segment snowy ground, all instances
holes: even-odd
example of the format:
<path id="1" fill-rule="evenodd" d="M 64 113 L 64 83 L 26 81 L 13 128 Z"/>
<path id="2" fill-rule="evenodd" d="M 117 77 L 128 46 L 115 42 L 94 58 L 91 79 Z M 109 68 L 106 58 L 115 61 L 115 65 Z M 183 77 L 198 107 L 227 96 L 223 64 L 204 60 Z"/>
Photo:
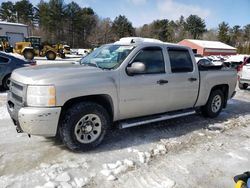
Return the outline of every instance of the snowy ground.
<path id="1" fill-rule="evenodd" d="M 60 187 L 64 188 L 77 187 L 97 187 L 108 188 L 112 187 L 161 188 L 167 188 L 200 187 L 211 188 L 234 187 L 233 177 L 250 169 L 250 89 L 243 91 L 239 91 L 234 99 L 229 101 L 228 106 L 217 119 L 206 119 L 198 115 L 194 115 L 183 118 L 122 130 L 114 130 L 108 136 L 102 145 L 93 151 L 84 153 L 74 153 L 68 150 L 62 145 L 56 142 L 52 139 L 32 136 L 31 138 L 24 134 L 17 134 L 13 125 L 7 113 L 5 104 L 6 98 L 6 93 L 0 91 L 0 188 L 5 187 L 11 188 L 22 187 L 28 188 L 39 187 Z"/>

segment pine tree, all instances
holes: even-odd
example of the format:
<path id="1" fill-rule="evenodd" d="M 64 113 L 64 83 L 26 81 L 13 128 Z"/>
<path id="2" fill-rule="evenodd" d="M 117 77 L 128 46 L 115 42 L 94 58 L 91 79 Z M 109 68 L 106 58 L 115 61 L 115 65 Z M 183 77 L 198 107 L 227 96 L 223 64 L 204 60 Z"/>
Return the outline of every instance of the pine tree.
<path id="1" fill-rule="evenodd" d="M 186 24 L 185 28 L 191 35 L 193 39 L 199 39 L 206 30 L 206 26 L 205 21 L 200 18 L 199 16 L 195 15 L 190 15 L 186 20 Z"/>

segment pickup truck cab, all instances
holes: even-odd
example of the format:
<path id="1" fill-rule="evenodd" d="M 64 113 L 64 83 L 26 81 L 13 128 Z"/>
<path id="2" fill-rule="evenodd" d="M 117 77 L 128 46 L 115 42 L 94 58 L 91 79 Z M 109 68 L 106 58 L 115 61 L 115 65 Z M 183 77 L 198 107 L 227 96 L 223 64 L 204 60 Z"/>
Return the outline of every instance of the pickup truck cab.
<path id="1" fill-rule="evenodd" d="M 226 107 L 227 100 L 234 96 L 237 79 L 236 70 L 225 70 L 199 71 L 191 49 L 183 46 L 166 43 L 153 39 L 130 37 L 121 39 L 115 43 L 102 46 L 81 60 L 79 65 L 44 65 L 16 70 L 11 77 L 11 85 L 7 103 L 9 113 L 17 127 L 17 132 L 24 132 L 32 135 L 51 136 L 59 136 L 65 145 L 70 149 L 84 151 L 99 145 L 111 126 L 117 126 L 125 128 L 192 114 L 198 109 L 203 115 L 213 118 L 219 115 L 222 109 Z"/>

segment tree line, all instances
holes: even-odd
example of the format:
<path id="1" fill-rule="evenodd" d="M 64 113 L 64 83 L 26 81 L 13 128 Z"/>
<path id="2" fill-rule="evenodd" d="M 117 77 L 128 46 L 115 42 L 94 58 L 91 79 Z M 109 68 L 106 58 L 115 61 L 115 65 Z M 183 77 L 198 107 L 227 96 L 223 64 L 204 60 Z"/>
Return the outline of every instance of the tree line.
<path id="1" fill-rule="evenodd" d="M 51 0 L 47 1 L 41 0 L 38 5 L 34 5 L 28 0 L 21 0 L 14 3 L 10 1 L 2 2 L 0 8 L 0 19 L 4 21 L 23 23 L 29 25 L 31 30 L 31 34 L 34 35 L 41 36 L 45 42 L 52 43 L 64 42 L 75 48 L 92 48 L 107 43 L 113 42 L 122 37 L 135 36 L 155 38 L 163 41 L 176 43 L 186 38 L 195 39 L 214 40 L 218 40 L 237 48 L 239 53 L 250 54 L 250 24 L 243 27 L 237 25 L 230 27 L 228 23 L 224 22 L 220 23 L 216 29 L 207 29 L 206 27 L 205 20 L 196 15 L 191 15 L 186 18 L 182 16 L 177 20 L 162 19 L 156 20 L 149 24 L 146 24 L 138 28 L 133 27 L 132 23 L 125 16 L 121 15 L 117 16 L 113 21 L 109 18 L 100 18 L 92 8 L 88 7 L 81 7 L 75 2 L 65 4 L 63 0 Z"/>

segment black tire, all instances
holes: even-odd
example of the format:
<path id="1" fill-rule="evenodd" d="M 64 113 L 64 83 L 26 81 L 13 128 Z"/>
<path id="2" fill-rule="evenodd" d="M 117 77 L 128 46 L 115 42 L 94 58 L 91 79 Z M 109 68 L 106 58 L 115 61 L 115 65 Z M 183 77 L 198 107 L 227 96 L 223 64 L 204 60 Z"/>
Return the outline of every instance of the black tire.
<path id="1" fill-rule="evenodd" d="M 56 58 L 56 53 L 52 51 L 48 51 L 46 54 L 46 58 L 49 60 L 55 60 Z"/>
<path id="2" fill-rule="evenodd" d="M 220 113 L 223 107 L 225 99 L 224 101 L 225 96 L 221 90 L 215 90 L 211 92 L 208 100 L 205 106 L 201 107 L 201 112 L 203 116 L 213 118 L 217 117 Z"/>
<path id="3" fill-rule="evenodd" d="M 238 84 L 240 89 L 243 90 L 247 89 L 248 85 L 249 84 L 244 83 L 240 83 Z"/>
<path id="4" fill-rule="evenodd" d="M 5 90 L 9 90 L 10 82 L 10 75 L 7 75 L 3 80 L 3 89 Z"/>
<path id="5" fill-rule="evenodd" d="M 74 151 L 86 151 L 94 148 L 100 144 L 104 138 L 107 131 L 110 126 L 110 117 L 106 110 L 100 105 L 96 103 L 90 102 L 83 102 L 72 106 L 69 108 L 63 116 L 63 118 L 59 126 L 59 131 L 60 137 L 63 143 L 70 149 Z M 87 119 L 89 115 L 91 120 Z M 93 122 L 91 123 L 88 122 Z"/>
<path id="6" fill-rule="evenodd" d="M 31 50 L 25 50 L 23 53 L 25 59 L 29 60 L 33 60 L 35 55 L 34 56 L 34 52 Z"/>

